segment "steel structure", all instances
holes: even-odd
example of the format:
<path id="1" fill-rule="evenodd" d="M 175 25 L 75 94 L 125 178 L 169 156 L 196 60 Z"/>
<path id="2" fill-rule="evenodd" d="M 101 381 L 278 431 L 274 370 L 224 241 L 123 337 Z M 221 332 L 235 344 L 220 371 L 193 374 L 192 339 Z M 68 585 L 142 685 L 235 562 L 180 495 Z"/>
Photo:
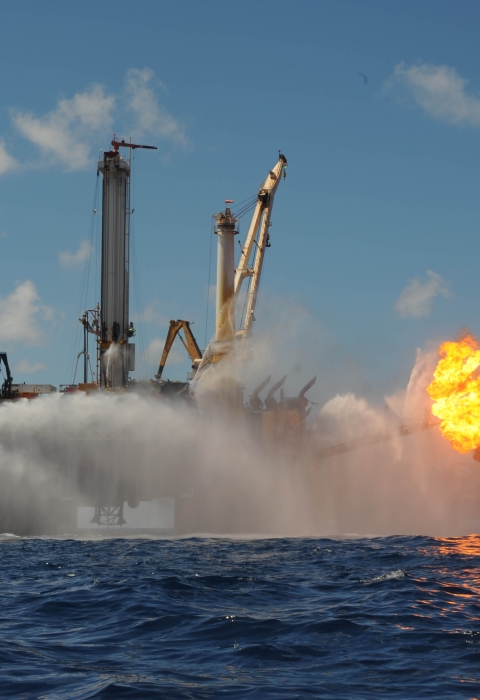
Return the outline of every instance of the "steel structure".
<path id="1" fill-rule="evenodd" d="M 257 195 L 257 201 L 238 265 L 235 273 L 234 286 L 235 299 L 239 294 L 243 280 L 249 276 L 251 279 L 247 296 L 246 310 L 241 328 L 236 333 L 237 337 L 244 337 L 250 335 L 255 317 L 255 310 L 266 248 L 270 246 L 269 237 L 269 229 L 271 225 L 271 215 L 275 193 L 282 175 L 286 176 L 287 159 L 283 154 L 279 154 L 279 160 L 269 173 L 264 183 L 260 188 Z M 249 268 L 249 263 L 255 244 L 256 252 L 254 258 L 253 266 Z"/>
<path id="2" fill-rule="evenodd" d="M 183 320 L 171 320 L 164 348 L 160 362 L 158 372 L 155 376 L 157 380 L 161 379 L 164 367 L 169 353 L 176 337 L 178 336 L 188 353 L 192 361 L 192 370 L 195 372 L 202 358 L 202 353 L 199 347 L 190 327 L 191 322 Z M 185 340 L 180 333 L 182 329 L 185 335 Z"/>
<path id="3" fill-rule="evenodd" d="M 85 339 L 89 331 L 97 334 L 100 364 L 100 389 L 120 390 L 127 387 L 129 372 L 135 369 L 135 345 L 128 341 L 136 334 L 133 325 L 129 320 L 129 269 L 130 247 L 130 185 L 131 163 L 120 156 L 119 147 L 133 149 L 138 148 L 153 149 L 157 147 L 147 146 L 117 141 L 115 135 L 112 141 L 113 151 L 106 151 L 103 158 L 97 166 L 103 177 L 102 204 L 102 253 L 101 276 L 101 299 L 99 311 L 86 312 L 81 320 L 84 326 Z M 124 525 L 122 497 L 112 495 L 110 502 L 103 496 L 97 496 L 95 515 L 91 523 L 110 526 Z M 86 364 L 88 354 L 85 344 L 84 350 Z"/>
<path id="4" fill-rule="evenodd" d="M 130 166 L 128 162 L 121 157 L 119 152 L 105 152 L 104 159 L 97 164 L 103 176 L 102 231 L 101 313 L 101 332 L 100 343 L 101 355 L 100 384 L 102 388 L 121 388 L 127 386 L 129 366 L 128 359 L 129 293 L 129 225 Z"/>
<path id="5" fill-rule="evenodd" d="M 240 340 L 251 335 L 266 248 L 270 247 L 269 234 L 274 197 L 282 175 L 286 176 L 287 158 L 280 152 L 278 160 L 257 193 L 255 207 L 237 268 L 234 261 L 234 237 L 238 233 L 237 218 L 228 205 L 224 211 L 214 215 L 215 223 L 215 233 L 218 237 L 216 293 L 216 315 L 215 338 L 208 346 L 198 367 L 197 381 L 209 365 L 217 362 L 235 350 L 235 340 Z M 250 285 L 247 293 L 246 310 L 239 329 L 236 328 L 235 307 L 245 278 L 250 278 Z M 233 204 L 233 200 L 224 200 L 227 205 Z"/>
<path id="6" fill-rule="evenodd" d="M 215 215 L 216 224 L 215 233 L 218 237 L 217 262 L 216 318 L 215 341 L 219 343 L 230 342 L 234 339 L 235 331 L 234 286 L 235 267 L 234 256 L 234 238 L 238 233 L 237 220 L 232 213 L 230 207 L 226 206 L 225 211 Z M 231 203 L 228 199 L 225 203 Z"/>
<path id="7" fill-rule="evenodd" d="M 127 524 L 123 516 L 123 503 L 113 506 L 96 506 L 94 516 L 90 522 L 99 526 L 105 526 L 109 529 L 111 527 L 113 528 Z"/>
<path id="8" fill-rule="evenodd" d="M 10 399 L 13 397 L 12 386 L 13 381 L 6 352 L 0 352 L 0 366 L 2 361 L 6 372 L 6 376 L 1 388 L 0 398 Z"/>
<path id="9" fill-rule="evenodd" d="M 134 370 L 134 345 L 129 343 L 129 339 L 134 333 L 129 321 L 129 263 L 130 231 L 130 163 L 120 155 L 119 147 L 134 149 L 140 148 L 153 149 L 157 147 L 147 146 L 117 141 L 115 135 L 112 141 L 113 151 L 105 151 L 103 159 L 98 163 L 98 167 L 103 176 L 102 209 L 102 261 L 101 284 L 100 329 L 100 388 L 120 389 L 126 387 L 128 380 L 128 372 Z"/>

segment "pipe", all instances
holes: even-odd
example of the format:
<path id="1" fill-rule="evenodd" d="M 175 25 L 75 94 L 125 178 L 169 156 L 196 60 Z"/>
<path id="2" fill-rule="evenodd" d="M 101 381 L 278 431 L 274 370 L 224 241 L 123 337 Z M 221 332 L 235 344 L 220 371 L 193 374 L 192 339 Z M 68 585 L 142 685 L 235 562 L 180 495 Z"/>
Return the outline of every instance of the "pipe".
<path id="1" fill-rule="evenodd" d="M 299 399 L 303 398 L 306 392 L 315 384 L 317 376 L 315 375 L 300 391 L 298 395 Z"/>
<path id="2" fill-rule="evenodd" d="M 215 232 L 218 236 L 217 275 L 216 320 L 216 333 L 215 338 L 217 342 L 233 342 L 235 334 L 234 282 L 235 269 L 234 258 L 234 237 L 238 232 L 235 228 L 236 220 L 228 206 L 225 211 L 216 215 L 217 227 Z"/>

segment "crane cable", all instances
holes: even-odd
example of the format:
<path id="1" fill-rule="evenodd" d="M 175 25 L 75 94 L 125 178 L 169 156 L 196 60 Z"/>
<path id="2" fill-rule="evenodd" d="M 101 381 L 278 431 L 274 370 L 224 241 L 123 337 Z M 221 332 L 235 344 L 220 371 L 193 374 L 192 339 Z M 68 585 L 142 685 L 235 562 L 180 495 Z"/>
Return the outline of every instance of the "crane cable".
<path id="1" fill-rule="evenodd" d="M 212 251 L 212 247 L 214 232 L 214 216 L 212 216 L 211 221 L 211 230 L 210 239 L 209 254 L 208 277 L 207 288 L 206 311 L 205 331 L 204 344 L 204 352 L 208 344 L 207 343 L 208 317 L 209 313 L 210 287 L 211 271 Z"/>
<path id="2" fill-rule="evenodd" d="M 240 219 L 245 215 L 252 209 L 253 209 L 256 204 L 258 200 L 258 195 L 254 195 L 254 196 L 240 202 L 238 206 L 242 204 L 245 205 L 236 210 L 233 214 L 236 219 Z"/>
<path id="3" fill-rule="evenodd" d="M 131 184 L 130 190 L 131 194 L 130 209 L 130 245 L 132 269 L 134 310 L 139 320 L 138 327 L 138 337 L 139 355 L 142 378 L 147 379 L 147 371 L 145 351 L 144 323 L 141 319 L 143 307 L 143 298 L 141 288 L 141 281 L 138 272 L 136 242 L 136 236 L 134 235 L 134 227 L 131 214 L 134 210 L 134 196 L 135 192 L 134 188 L 133 167 L 132 161 L 136 158 L 134 151 L 131 155 L 131 176 L 130 180 Z"/>
<path id="4" fill-rule="evenodd" d="M 93 204 L 91 212 L 88 241 L 89 248 L 87 256 L 84 263 L 81 286 L 75 324 L 75 331 L 70 338 L 69 350 L 66 360 L 64 380 L 68 382 L 68 378 L 72 373 L 74 365 L 74 348 L 78 346 L 80 330 L 80 325 L 78 321 L 87 304 L 86 299 L 88 292 L 88 286 L 90 274 L 91 261 L 96 215 L 96 210 L 98 198 L 99 180 L 99 172 L 97 169 L 94 192 Z"/>

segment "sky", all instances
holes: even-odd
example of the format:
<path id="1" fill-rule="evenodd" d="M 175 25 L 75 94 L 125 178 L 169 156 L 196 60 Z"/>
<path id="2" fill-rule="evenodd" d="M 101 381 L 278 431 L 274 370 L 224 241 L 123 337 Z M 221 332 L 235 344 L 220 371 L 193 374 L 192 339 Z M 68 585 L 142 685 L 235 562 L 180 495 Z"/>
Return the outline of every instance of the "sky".
<path id="1" fill-rule="evenodd" d="M 480 336 L 479 231 L 480 71 L 477 54 L 480 5 L 472 0 L 410 2 L 328 0 L 266 0 L 262 3 L 207 0 L 69 3 L 18 1 L 2 8 L 0 144 L 0 350 L 7 350 L 15 382 L 65 384 L 73 381 L 77 354 L 83 349 L 79 315 L 96 304 L 99 296 L 98 246 L 101 230 L 101 207 L 96 170 L 100 149 L 107 149 L 114 134 L 159 147 L 157 151 L 135 151 L 132 181 L 132 318 L 137 328 L 137 379 L 155 375 L 170 318 L 189 319 L 201 347 L 213 332 L 215 244 L 212 251 L 212 214 L 223 209 L 225 198 L 239 202 L 255 194 L 282 151 L 289 161 L 288 175 L 277 191 L 254 332 L 261 334 L 275 325 L 278 354 L 286 337 L 297 356 L 298 381 L 317 372 L 317 400 L 322 404 L 338 392 L 352 391 L 375 401 L 405 385 L 418 352 L 457 337 L 467 327 Z M 172 354 L 164 376 L 183 380 L 190 366 L 181 344 Z M 241 219 L 241 236 L 245 234 L 249 220 Z"/>

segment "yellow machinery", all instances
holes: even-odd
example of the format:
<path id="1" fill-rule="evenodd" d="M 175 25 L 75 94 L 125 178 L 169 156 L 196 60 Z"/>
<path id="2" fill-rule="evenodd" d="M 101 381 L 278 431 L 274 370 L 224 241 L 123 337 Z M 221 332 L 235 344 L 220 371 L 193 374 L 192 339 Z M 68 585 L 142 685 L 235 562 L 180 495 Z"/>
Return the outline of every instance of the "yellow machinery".
<path id="1" fill-rule="evenodd" d="M 190 328 L 189 322 L 179 320 L 170 322 L 170 326 L 156 379 L 160 379 L 171 348 L 177 334 L 183 328 L 186 338 L 186 342 L 179 336 L 192 360 L 193 373 L 198 369 L 204 370 L 207 366 L 220 360 L 233 349 L 236 341 L 246 338 L 251 334 L 265 252 L 270 245 L 271 214 L 276 190 L 282 177 L 286 175 L 287 159 L 283 154 L 279 154 L 278 160 L 257 193 L 252 218 L 236 270 L 234 259 L 234 236 L 238 234 L 237 226 L 238 218 L 228 205 L 224 212 L 215 215 L 216 225 L 215 232 L 218 237 L 216 318 L 215 338 L 210 343 L 206 351 L 202 354 Z M 245 307 L 245 313 L 237 331 L 235 320 L 235 307 L 243 282 L 247 277 L 250 281 Z M 233 204 L 232 200 L 226 200 L 226 205 Z"/>
<path id="2" fill-rule="evenodd" d="M 158 372 L 155 376 L 157 380 L 161 379 L 167 358 L 177 334 L 192 360 L 192 369 L 194 373 L 202 359 L 202 354 L 196 340 L 190 327 L 190 322 L 183 320 L 171 320 L 164 348 L 159 367 Z M 183 330 L 185 336 L 185 340 L 179 332 Z"/>
<path id="3" fill-rule="evenodd" d="M 286 176 L 287 158 L 280 153 L 278 160 L 257 193 L 253 214 L 237 267 L 234 263 L 234 236 L 238 234 L 237 224 L 238 218 L 228 205 L 224 211 L 215 215 L 216 225 L 215 232 L 218 237 L 217 273 L 216 327 L 214 340 L 209 343 L 199 367 L 198 379 L 200 375 L 209 365 L 218 361 L 235 350 L 235 344 L 251 335 L 265 253 L 270 244 L 271 215 L 275 194 L 282 176 Z M 245 306 L 245 312 L 237 329 L 235 314 L 235 307 L 240 294 L 243 282 L 248 277 L 250 281 Z M 232 200 L 225 200 L 227 205 L 233 203 Z"/>
<path id="4" fill-rule="evenodd" d="M 225 200 L 225 210 L 214 215 L 217 244 L 216 305 L 215 333 L 203 354 L 193 335 L 189 322 L 182 320 L 171 320 L 156 378 L 161 381 L 167 358 L 178 334 L 191 359 L 195 396 L 201 403 L 203 411 L 227 410 L 239 418 L 242 413 L 254 431 L 266 443 L 274 443 L 277 435 L 285 436 L 289 442 L 298 442 L 305 429 L 306 407 L 308 402 L 303 395 L 275 400 L 273 394 L 283 382 L 271 388 L 264 407 L 258 395 L 267 383 L 256 388 L 256 395 L 251 397 L 250 406 L 243 404 L 242 366 L 251 356 L 244 343 L 252 334 L 256 306 L 266 250 L 270 247 L 271 217 L 275 194 L 282 177 L 286 176 L 287 158 L 279 152 L 278 159 L 254 197 L 236 211 L 231 207 L 233 200 Z M 238 219 L 253 208 L 253 212 L 237 265 L 235 267 L 235 236 L 239 234 Z M 244 310 L 240 318 L 235 318 L 244 279 L 249 280 L 243 303 Z"/>
<path id="5" fill-rule="evenodd" d="M 270 238 L 269 229 L 271 225 L 271 215 L 275 193 L 283 173 L 284 179 L 286 175 L 287 160 L 283 154 L 279 154 L 279 160 L 269 173 L 264 183 L 257 193 L 257 201 L 238 265 L 235 272 L 234 287 L 235 298 L 238 298 L 242 283 L 245 278 L 250 278 L 250 284 L 247 296 L 247 301 L 245 314 L 241 328 L 236 333 L 237 337 L 244 337 L 250 334 L 255 317 L 255 310 L 265 252 L 270 245 Z M 249 268 L 249 262 L 255 245 L 256 249 L 253 266 Z"/>
<path id="6" fill-rule="evenodd" d="M 279 154 L 278 160 L 253 199 L 237 212 L 232 211 L 233 200 L 226 200 L 226 209 L 215 215 L 215 232 L 218 242 L 216 289 L 217 293 L 215 335 L 202 355 L 188 322 L 183 320 L 171 320 L 156 379 L 160 381 L 170 350 L 178 334 L 191 359 L 196 395 L 200 389 L 211 391 L 208 410 L 217 405 L 230 410 L 243 411 L 243 389 L 241 381 L 241 366 L 250 355 L 239 347 L 251 336 L 265 253 L 270 244 L 271 215 L 275 193 L 287 166 L 285 155 Z M 305 432 L 305 420 L 308 415 L 306 393 L 313 385 L 315 377 L 294 397 L 284 397 L 282 388 L 286 376 L 271 387 L 264 403 L 258 396 L 270 381 L 270 377 L 257 387 L 250 397 L 250 404 L 245 407 L 245 416 L 252 429 L 265 444 L 278 444 L 278 437 L 282 438 L 281 443 L 298 444 Z M 253 206 L 252 217 L 238 263 L 235 268 L 234 242 L 238 231 L 238 218 Z M 236 324 L 235 313 L 243 281 L 248 278 L 249 283 L 241 319 Z M 274 393 L 281 390 L 280 400 L 275 399 Z M 183 330 L 185 339 L 179 334 Z"/>

